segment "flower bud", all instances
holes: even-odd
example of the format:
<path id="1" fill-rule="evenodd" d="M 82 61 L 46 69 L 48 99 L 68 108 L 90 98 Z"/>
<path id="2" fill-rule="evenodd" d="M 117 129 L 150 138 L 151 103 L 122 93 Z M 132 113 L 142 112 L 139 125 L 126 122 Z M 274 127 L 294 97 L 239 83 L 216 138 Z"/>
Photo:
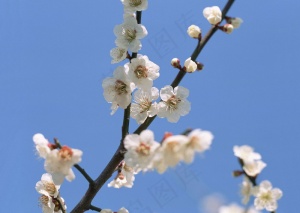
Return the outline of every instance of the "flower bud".
<path id="1" fill-rule="evenodd" d="M 196 62 L 197 66 L 197 70 L 200 71 L 202 71 L 204 67 L 204 64 L 200 63 L 201 62 Z"/>
<path id="2" fill-rule="evenodd" d="M 225 24 L 222 29 L 222 30 L 228 34 L 231 34 L 234 28 L 232 24 Z"/>
<path id="3" fill-rule="evenodd" d="M 220 21 L 221 23 L 222 17 L 222 13 L 219 7 L 218 6 L 214 6 L 212 7 L 207 7 L 203 10 L 203 14 L 205 18 L 209 21 L 210 24 L 215 25 L 219 23 Z"/>
<path id="4" fill-rule="evenodd" d="M 240 26 L 243 22 L 244 21 L 240 18 L 236 17 L 234 18 L 229 18 L 227 22 L 233 26 L 235 30 L 236 29 L 240 27 Z"/>
<path id="5" fill-rule="evenodd" d="M 179 68 L 180 66 L 180 60 L 177 58 L 173 58 L 171 61 L 171 65 L 176 68 Z"/>
<path id="6" fill-rule="evenodd" d="M 192 26 L 189 26 L 187 32 L 189 36 L 196 39 L 199 38 L 200 33 L 201 35 L 201 30 L 198 26 L 194 25 L 190 25 Z"/>
<path id="7" fill-rule="evenodd" d="M 192 62 L 191 58 L 189 58 L 185 61 L 184 65 L 185 71 L 191 73 L 195 71 L 196 71 L 197 67 L 197 65 L 193 60 Z"/>

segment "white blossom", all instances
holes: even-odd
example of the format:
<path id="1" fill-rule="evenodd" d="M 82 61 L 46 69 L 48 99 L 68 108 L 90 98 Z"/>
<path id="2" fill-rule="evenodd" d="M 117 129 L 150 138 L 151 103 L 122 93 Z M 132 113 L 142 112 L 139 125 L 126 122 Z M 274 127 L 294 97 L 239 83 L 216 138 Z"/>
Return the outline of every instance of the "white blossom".
<path id="1" fill-rule="evenodd" d="M 248 175 L 252 177 L 254 177 L 261 173 L 261 171 L 265 168 L 267 164 L 260 160 L 256 160 L 258 161 L 244 161 L 244 164 L 243 169 L 247 174 Z"/>
<path id="2" fill-rule="evenodd" d="M 124 10 L 127 11 L 133 12 L 138 11 L 146 10 L 148 6 L 148 0 L 121 0 L 121 2 L 122 2 L 124 6 Z"/>
<path id="3" fill-rule="evenodd" d="M 192 73 L 190 72 L 195 72 L 197 68 L 197 64 L 189 57 L 185 62 L 184 65 L 186 73 L 187 72 Z"/>
<path id="4" fill-rule="evenodd" d="M 171 61 L 171 65 L 176 68 L 179 68 L 180 66 L 180 60 L 177 58 L 173 58 Z"/>
<path id="5" fill-rule="evenodd" d="M 43 174 L 40 181 L 36 183 L 36 187 L 35 187 L 38 193 L 48 196 L 50 196 L 56 198 L 58 196 L 60 185 L 55 185 L 52 178 L 52 175 L 48 173 L 44 173 L 46 174 Z"/>
<path id="6" fill-rule="evenodd" d="M 175 87 L 174 89 L 170 86 L 166 86 L 160 90 L 160 96 L 162 100 L 158 105 L 159 105 L 159 110 L 157 115 L 162 118 L 166 117 L 169 122 L 175 123 L 179 120 L 180 116 L 183 116 L 188 114 L 191 108 L 191 106 L 190 102 L 185 98 L 187 98 L 189 94 L 189 90 L 183 87 L 179 86 Z"/>
<path id="7" fill-rule="evenodd" d="M 129 49 L 133 52 L 136 52 L 141 49 L 142 45 L 139 39 L 141 39 L 145 37 L 148 33 L 146 29 L 143 25 L 139 24 L 137 24 L 137 22 L 135 18 L 131 16 L 128 16 L 124 18 L 124 23 L 123 23 L 114 27 L 114 34 L 115 34 L 117 38 L 115 41 L 116 45 L 121 48 L 125 49 Z"/>
<path id="8" fill-rule="evenodd" d="M 131 112 L 130 114 L 132 118 L 136 119 L 137 123 L 140 124 L 144 123 L 144 122 L 148 116 L 152 117 L 156 115 L 158 111 L 158 106 L 156 102 L 152 102 L 154 101 L 158 98 L 159 94 L 158 88 L 152 87 L 151 90 L 146 90 L 138 89 L 134 94 L 134 101 L 136 102 L 131 104 Z"/>
<path id="9" fill-rule="evenodd" d="M 148 130 L 143 130 L 140 135 L 134 134 L 127 135 L 124 140 L 124 145 L 127 150 L 127 152 L 125 155 L 125 162 L 137 172 L 141 171 L 139 170 L 146 171 L 152 168 L 152 159 L 155 153 L 155 152 L 160 145 L 159 143 L 154 140 L 154 135 L 152 131 Z"/>
<path id="10" fill-rule="evenodd" d="M 212 142 L 213 138 L 213 136 L 211 132 L 202 130 L 200 129 L 196 129 L 192 131 L 186 136 L 188 137 L 188 141 L 185 145 L 182 150 L 183 154 L 183 159 L 186 163 L 190 163 L 193 161 L 195 152 L 203 152 L 207 150 L 210 146 Z"/>
<path id="11" fill-rule="evenodd" d="M 112 61 L 111 62 L 112 64 L 121 62 L 122 61 L 127 57 L 127 49 L 122 48 L 118 47 L 113 48 L 110 52 L 110 56 L 112 57 Z"/>
<path id="12" fill-rule="evenodd" d="M 73 149 L 67 146 L 64 146 L 60 149 L 55 149 L 50 152 L 47 156 L 45 160 L 45 167 L 46 171 L 52 175 L 53 180 L 56 185 L 60 185 L 63 181 L 65 177 L 68 181 L 72 181 L 75 177 L 74 172 L 73 174 L 72 167 L 77 163 L 81 162 L 82 151 L 77 149 Z"/>
<path id="13" fill-rule="evenodd" d="M 44 195 L 44 194 L 40 196 L 39 201 L 40 205 L 42 209 L 43 213 L 62 213 L 62 207 L 65 211 L 67 208 L 64 201 L 65 200 L 61 197 L 59 197 L 55 198 L 48 195 Z"/>
<path id="14" fill-rule="evenodd" d="M 188 143 L 188 137 L 183 135 L 177 135 L 175 136 L 170 136 L 165 139 L 162 143 L 161 147 L 157 150 L 153 159 L 153 165 L 156 170 L 161 174 L 166 171 L 168 167 L 172 167 L 176 166 L 179 162 L 179 161 L 183 160 L 182 148 Z"/>
<path id="15" fill-rule="evenodd" d="M 194 25 L 190 25 L 188 28 L 187 32 L 190 37 L 193 38 L 197 38 L 195 39 L 199 38 L 200 33 L 201 35 L 201 30 L 198 26 Z"/>
<path id="16" fill-rule="evenodd" d="M 226 24 L 223 26 L 224 32 L 228 33 L 226 34 L 231 34 L 233 32 L 234 28 L 232 24 L 227 24 L 229 23 Z"/>
<path id="17" fill-rule="evenodd" d="M 207 7 L 203 10 L 203 14 L 205 18 L 209 21 L 210 24 L 215 25 L 219 23 L 220 21 L 221 23 L 222 17 L 222 13 L 219 7 L 217 6 L 213 6 L 211 7 Z"/>
<path id="18" fill-rule="evenodd" d="M 271 212 L 276 210 L 278 205 L 277 204 L 277 200 L 281 198 L 283 193 L 282 192 L 280 189 L 276 188 L 272 188 L 272 184 L 269 181 L 265 180 L 260 183 L 260 185 L 253 188 L 253 195 L 256 197 L 254 201 L 255 208 L 258 210 L 266 209 L 266 210 Z"/>
<path id="19" fill-rule="evenodd" d="M 252 190 L 253 186 L 252 184 L 247 177 L 245 177 L 241 185 L 241 188 L 242 202 L 245 206 L 249 201 L 252 194 Z"/>
<path id="20" fill-rule="evenodd" d="M 120 172 L 119 170 L 117 175 L 108 185 L 108 187 L 119 188 L 123 187 L 132 188 L 135 177 L 133 176 L 137 173 L 134 170 L 125 163 L 123 161 L 122 166 Z"/>
<path id="21" fill-rule="evenodd" d="M 134 88 L 134 84 L 130 82 L 125 71 L 124 67 L 118 66 L 114 72 L 113 77 L 109 77 L 104 79 L 102 85 L 104 92 L 103 94 L 106 101 L 113 104 L 112 105 L 111 110 L 112 108 L 112 114 L 120 107 L 124 109 L 126 109 L 129 104 L 130 104 L 131 100 L 131 92 L 132 92 Z"/>
<path id="22" fill-rule="evenodd" d="M 233 26 L 235 30 L 236 29 L 240 27 L 240 26 L 243 22 L 243 20 L 242 19 L 238 17 L 233 17 L 235 18 L 229 18 L 227 22 Z"/>
<path id="23" fill-rule="evenodd" d="M 159 76 L 159 66 L 154 63 L 148 59 L 148 57 L 144 55 L 144 56 L 139 54 L 137 58 L 133 58 L 130 63 L 125 64 L 125 69 L 128 74 L 130 80 L 135 84 L 137 88 L 141 88 L 145 90 L 149 89 L 151 88 L 153 84 L 153 80 L 157 79 Z"/>
<path id="24" fill-rule="evenodd" d="M 250 161 L 259 160 L 261 159 L 261 155 L 258 153 L 254 152 L 254 149 L 251 147 L 247 145 L 242 145 L 244 146 L 234 146 L 233 151 L 234 151 L 234 155 L 244 161 Z"/>
<path id="25" fill-rule="evenodd" d="M 47 154 L 51 151 L 50 146 L 49 148 L 50 144 L 49 141 L 40 133 L 38 133 L 34 135 L 33 138 L 34 144 L 35 142 L 36 149 L 40 157 L 45 158 L 46 158 Z"/>
<path id="26" fill-rule="evenodd" d="M 53 202 L 52 197 L 45 195 L 41 195 L 39 199 L 39 202 L 41 206 L 43 213 L 54 213 L 55 205 Z"/>

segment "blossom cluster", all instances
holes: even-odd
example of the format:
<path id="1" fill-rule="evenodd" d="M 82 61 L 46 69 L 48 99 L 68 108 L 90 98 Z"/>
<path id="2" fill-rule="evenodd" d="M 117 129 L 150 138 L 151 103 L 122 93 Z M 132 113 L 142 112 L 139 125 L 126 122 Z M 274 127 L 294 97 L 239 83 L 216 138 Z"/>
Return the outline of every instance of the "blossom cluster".
<path id="1" fill-rule="evenodd" d="M 42 134 L 38 133 L 33 136 L 33 139 L 37 152 L 40 157 L 45 159 L 44 166 L 45 170 L 49 173 L 42 174 L 41 181 L 37 182 L 36 187 L 37 192 L 41 194 L 40 201 L 41 206 L 44 213 L 61 213 L 66 212 L 66 206 L 63 198 L 59 194 L 60 187 L 65 177 L 68 181 L 72 181 L 75 177 L 74 173 L 72 170 L 72 166 L 80 162 L 81 161 L 82 151 L 75 149 L 70 148 L 67 146 L 58 147 L 58 145 L 50 143 Z"/>
<path id="2" fill-rule="evenodd" d="M 165 118 L 170 122 L 177 122 L 181 116 L 188 114 L 191 108 L 190 102 L 186 99 L 189 94 L 189 90 L 180 86 L 174 88 L 168 85 L 159 90 L 155 87 L 153 87 L 153 81 L 160 76 L 159 72 L 160 68 L 157 64 L 149 60 L 148 56 L 139 54 L 135 57 L 130 57 L 128 51 L 135 53 L 141 49 L 142 45 L 140 39 L 144 38 L 148 33 L 144 25 L 138 24 L 133 12 L 147 9 L 147 1 L 125 1 L 121 1 L 124 5 L 124 22 L 114 28 L 114 32 L 117 37 L 115 43 L 117 47 L 111 50 L 112 63 L 119 63 L 127 57 L 131 60 L 123 66 L 118 66 L 113 73 L 113 77 L 104 78 L 102 85 L 104 92 L 103 94 L 106 101 L 112 104 L 111 106 L 112 114 L 120 107 L 126 109 L 130 104 L 131 117 L 135 119 L 138 124 L 143 124 L 147 117 L 152 117 L 157 115 L 158 117 Z M 158 102 L 155 101 L 160 97 L 162 99 Z"/>
<path id="3" fill-rule="evenodd" d="M 36 187 L 37 192 L 41 194 L 40 198 L 39 199 L 41 207 L 44 213 L 60 213 L 65 212 L 66 208 L 67 208 L 62 197 L 60 197 L 59 192 L 60 185 L 56 185 L 53 181 L 52 175 L 48 173 L 44 173 L 46 174 L 43 174 L 40 181 L 36 183 Z"/>
<path id="4" fill-rule="evenodd" d="M 252 196 L 256 197 L 255 198 L 254 203 L 255 208 L 258 210 L 266 209 L 266 210 L 271 212 L 276 210 L 278 205 L 277 204 L 277 200 L 281 198 L 282 194 L 281 190 L 277 188 L 272 188 L 271 182 L 267 180 L 262 181 L 259 185 L 256 185 L 256 178 L 267 165 L 261 160 L 261 154 L 254 152 L 253 148 L 247 145 L 233 147 L 234 155 L 239 159 L 240 164 L 242 165 L 243 171 L 235 171 L 235 177 L 245 173 L 244 179 L 241 186 L 241 193 L 243 197 L 242 202 L 243 204 L 247 204 Z"/>
<path id="5" fill-rule="evenodd" d="M 118 173 L 115 179 L 108 184 L 109 187 L 121 188 L 121 186 L 132 187 L 134 179 L 134 175 L 141 171 L 146 172 L 155 169 L 161 174 L 165 172 L 167 168 L 176 166 L 180 161 L 184 161 L 186 163 L 190 163 L 194 160 L 195 153 L 201 153 L 209 149 L 213 139 L 211 132 L 199 129 L 196 129 L 185 135 L 173 135 L 167 132 L 161 143 L 158 143 L 154 138 L 154 133 L 150 130 L 143 130 L 140 135 L 134 134 L 127 135 L 124 140 L 124 145 L 127 150 L 125 157 L 125 162 L 122 162 L 118 168 Z"/>
<path id="6" fill-rule="evenodd" d="M 34 141 L 37 152 L 40 157 L 45 159 L 44 166 L 45 170 L 52 175 L 53 180 L 55 184 L 60 185 L 63 181 L 65 177 L 68 181 L 72 181 L 75 177 L 74 173 L 72 169 L 72 166 L 80 162 L 81 162 L 82 151 L 77 149 L 73 149 L 67 146 L 64 146 L 59 149 L 56 144 L 51 144 L 42 134 L 38 133 L 33 136 L 33 141 Z"/>

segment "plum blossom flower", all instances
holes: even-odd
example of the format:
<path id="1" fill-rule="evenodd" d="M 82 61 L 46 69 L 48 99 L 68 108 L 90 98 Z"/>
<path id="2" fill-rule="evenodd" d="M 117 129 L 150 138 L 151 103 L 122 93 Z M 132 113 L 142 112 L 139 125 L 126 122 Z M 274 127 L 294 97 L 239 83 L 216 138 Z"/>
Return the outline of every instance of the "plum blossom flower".
<path id="1" fill-rule="evenodd" d="M 249 176 L 254 177 L 258 175 L 266 166 L 266 162 L 265 164 L 262 160 L 261 162 L 261 155 L 258 153 L 254 152 L 254 149 L 251 147 L 247 145 L 242 145 L 244 146 L 234 146 L 233 151 L 234 151 L 234 155 L 243 161 L 243 169 L 246 173 Z"/>
<path id="2" fill-rule="evenodd" d="M 254 177 L 261 173 L 261 171 L 265 168 L 267 164 L 260 160 L 256 160 L 258 161 L 244 161 L 244 164 L 243 169 L 246 173 L 249 176 Z"/>
<path id="3" fill-rule="evenodd" d="M 180 116 L 184 116 L 184 115 L 188 114 L 191 108 L 191 103 L 185 98 L 187 98 L 189 94 L 189 90 L 183 87 L 179 86 L 175 87 L 174 89 L 170 86 L 166 86 L 160 90 L 160 96 L 162 100 L 158 105 L 159 105 L 159 110 L 157 115 L 162 118 L 166 117 L 169 122 L 175 123 L 179 120 Z"/>
<path id="4" fill-rule="evenodd" d="M 141 88 L 145 90 L 149 89 L 151 88 L 153 84 L 153 80 L 157 79 L 160 76 L 159 71 L 160 67 L 148 59 L 148 57 L 144 55 L 144 56 L 139 54 L 137 58 L 133 58 L 130 63 L 125 64 L 125 69 L 128 74 L 130 80 L 135 84 L 137 88 Z"/>
<path id="5" fill-rule="evenodd" d="M 186 136 L 188 137 L 188 141 L 184 146 L 182 150 L 183 154 L 183 159 L 186 163 L 190 163 L 193 161 L 195 152 L 203 152 L 207 150 L 210 146 L 212 142 L 213 138 L 213 136 L 211 132 L 202 130 L 200 129 L 196 129 L 192 131 Z"/>
<path id="6" fill-rule="evenodd" d="M 226 19 L 227 23 L 231 24 L 234 28 L 235 29 L 239 28 L 240 26 L 243 22 L 243 21 L 242 19 L 238 17 L 235 17 L 231 18 L 233 17 L 229 17 L 227 18 Z"/>
<path id="7" fill-rule="evenodd" d="M 120 107 L 124 109 L 126 109 L 129 104 L 130 104 L 131 100 L 131 93 L 134 89 L 134 84 L 129 81 L 124 67 L 120 66 L 119 65 L 114 72 L 113 77 L 109 77 L 104 79 L 102 83 L 102 86 L 104 90 L 104 94 L 103 92 L 104 97 L 107 102 L 112 103 L 112 108 L 111 106 L 112 111 L 111 115 L 112 114 Z"/>
<path id="8" fill-rule="evenodd" d="M 51 145 L 47 139 L 40 133 L 38 133 L 34 135 L 33 138 L 34 144 L 35 142 L 36 149 L 40 157 L 45 158 L 46 158 L 47 154 L 51 151 L 50 146 Z"/>
<path id="9" fill-rule="evenodd" d="M 140 135 L 134 134 L 127 135 L 124 140 L 124 144 L 126 149 L 127 149 L 127 153 L 125 155 L 125 162 L 137 172 L 141 171 L 146 171 L 152 168 L 152 159 L 155 153 L 155 152 L 160 145 L 159 143 L 154 140 L 154 135 L 152 131 L 148 130 L 143 130 Z"/>
<path id="10" fill-rule="evenodd" d="M 272 184 L 269 181 L 265 180 L 260 183 L 260 185 L 253 188 L 253 195 L 256 197 L 254 201 L 255 208 L 258 210 L 266 209 L 266 210 L 271 212 L 276 210 L 278 206 L 277 204 L 277 200 L 281 198 L 283 193 L 282 192 L 280 189 L 276 188 L 272 188 Z"/>
<path id="11" fill-rule="evenodd" d="M 197 65 L 193 60 L 192 62 L 191 57 L 190 57 L 185 61 L 184 65 L 186 73 L 187 72 L 192 73 L 190 72 L 195 72 L 197 69 Z"/>
<path id="12" fill-rule="evenodd" d="M 158 111 L 158 107 L 156 102 L 152 102 L 154 101 L 158 98 L 159 94 L 158 88 L 152 87 L 151 90 L 146 90 L 138 89 L 134 94 L 134 101 L 136 102 L 131 104 L 131 114 L 130 114 L 132 118 L 136 119 L 137 123 L 140 124 L 144 123 L 144 122 L 148 116 L 152 117 L 156 115 Z"/>
<path id="13" fill-rule="evenodd" d="M 244 161 L 250 161 L 259 160 L 261 159 L 261 155 L 258 153 L 254 152 L 254 149 L 251 147 L 247 145 L 242 145 L 244 146 L 234 146 L 233 151 L 234 151 L 234 155 Z"/>
<path id="14" fill-rule="evenodd" d="M 245 206 L 248 203 L 252 194 L 252 190 L 253 186 L 251 182 L 249 181 L 248 177 L 245 177 L 241 185 L 241 194 L 243 198 L 242 197 L 242 202 Z"/>
<path id="15" fill-rule="evenodd" d="M 139 39 L 141 39 L 145 37 L 148 33 L 146 29 L 143 25 L 139 24 L 137 24 L 137 20 L 133 17 L 132 16 L 128 16 L 124 18 L 124 23 L 123 23 L 114 27 L 114 34 L 115 34 L 117 38 L 115 41 L 116 45 L 121 48 L 125 49 L 129 49 L 133 52 L 136 52 L 141 49 L 142 45 Z"/>
<path id="16" fill-rule="evenodd" d="M 205 18 L 209 21 L 210 24 L 215 25 L 219 23 L 220 21 L 221 23 L 222 17 L 222 13 L 219 7 L 217 6 L 213 6 L 211 7 L 207 7 L 203 10 L 203 14 Z"/>
<path id="17" fill-rule="evenodd" d="M 55 185 L 52 178 L 52 175 L 48 173 L 42 174 L 41 181 L 37 182 L 35 187 L 38 193 L 49 196 L 56 198 L 58 196 L 60 185 Z"/>
<path id="18" fill-rule="evenodd" d="M 180 60 L 177 58 L 173 58 L 171 61 L 171 65 L 175 68 L 180 68 Z"/>
<path id="19" fill-rule="evenodd" d="M 201 34 L 201 30 L 198 26 L 194 25 L 190 25 L 188 28 L 187 32 L 190 37 L 193 38 L 198 39 L 200 34 Z"/>
<path id="20" fill-rule="evenodd" d="M 233 32 L 234 28 L 232 24 L 228 24 L 228 23 L 223 26 L 223 31 L 228 34 L 231 34 Z"/>
<path id="21" fill-rule="evenodd" d="M 127 57 L 127 49 L 122 48 L 118 47 L 113 48 L 110 52 L 110 56 L 112 57 L 112 61 L 111 62 L 112 64 L 121 62 L 122 61 Z"/>
<path id="22" fill-rule="evenodd" d="M 127 11 L 132 12 L 146 10 L 148 6 L 148 0 L 121 0 L 121 2 L 122 2 L 124 6 L 124 10 Z"/>
<path id="23" fill-rule="evenodd" d="M 153 165 L 156 170 L 161 174 L 166 171 L 168 167 L 172 167 L 176 166 L 179 162 L 179 161 L 183 160 L 182 149 L 188 142 L 188 137 L 183 135 L 176 135 L 174 136 L 170 136 L 168 137 L 163 141 L 161 146 L 157 151 L 153 159 Z"/>
<path id="24" fill-rule="evenodd" d="M 43 213 L 62 213 L 62 208 L 66 209 L 66 206 L 63 198 L 59 196 L 59 191 L 60 185 L 55 185 L 52 178 L 51 174 L 45 173 L 47 174 L 43 174 L 40 181 L 36 183 L 36 188 L 37 192 L 41 194 L 39 201 L 43 211 Z"/>
<path id="25" fill-rule="evenodd" d="M 42 209 L 43 213 L 54 213 L 55 207 L 56 207 L 53 201 L 52 197 L 51 197 L 47 195 L 41 195 L 39 199 L 39 202 Z M 58 212 L 61 213 L 61 211 Z"/>
<path id="26" fill-rule="evenodd" d="M 129 213 L 129 212 L 126 208 L 122 207 L 123 208 L 119 209 L 117 213 Z M 102 213 L 114 213 L 112 210 L 108 209 L 103 209 L 99 212 Z"/>
<path id="27" fill-rule="evenodd" d="M 44 165 L 47 172 L 49 172 L 52 176 L 53 180 L 56 185 L 60 185 L 65 177 L 68 181 L 72 181 L 75 177 L 74 173 L 72 169 L 73 166 L 78 163 L 81 162 L 82 151 L 77 149 L 73 149 L 67 146 L 64 146 L 60 149 L 55 149 L 50 152 L 47 156 L 45 160 L 45 164 Z"/>
<path id="28" fill-rule="evenodd" d="M 135 179 L 134 174 L 135 176 L 136 172 L 124 162 L 123 161 L 119 167 L 117 176 L 108 184 L 108 187 L 119 188 L 123 187 L 132 188 L 133 184 L 133 183 Z"/>

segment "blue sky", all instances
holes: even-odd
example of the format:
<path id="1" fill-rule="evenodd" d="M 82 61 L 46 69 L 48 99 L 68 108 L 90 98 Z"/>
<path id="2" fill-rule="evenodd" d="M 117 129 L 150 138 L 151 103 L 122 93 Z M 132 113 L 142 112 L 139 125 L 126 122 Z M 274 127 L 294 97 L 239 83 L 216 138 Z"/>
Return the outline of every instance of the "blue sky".
<path id="1" fill-rule="evenodd" d="M 242 17 L 244 24 L 230 35 L 218 31 L 197 59 L 205 65 L 205 71 L 186 76 L 181 85 L 190 89 L 191 112 L 176 124 L 169 123 L 164 119 L 156 119 L 150 127 L 159 141 L 165 131 L 179 133 L 189 127 L 210 130 L 215 136 L 211 149 L 202 156 L 197 157 L 192 165 L 183 164 L 161 176 L 155 172 L 137 175 L 133 189 L 113 189 L 104 187 L 92 203 L 102 208 L 118 209 L 123 206 L 136 213 L 194 212 L 206 213 L 199 207 L 204 198 L 216 193 L 221 194 L 225 204 L 233 202 L 240 203 L 238 191 L 242 178 L 232 178 L 231 171 L 240 168 L 232 151 L 232 146 L 247 144 L 254 147 L 262 156 L 267 165 L 257 181 L 270 180 L 275 187 L 281 188 L 284 194 L 279 203 L 278 212 L 295 212 L 296 203 L 300 201 L 299 190 L 299 140 L 300 92 L 299 28 L 297 21 L 300 17 L 298 10 L 300 3 L 293 1 L 255 0 L 251 1 L 236 1 L 228 15 Z M 93 178 L 97 177 L 117 148 L 121 135 L 122 109 L 110 117 L 110 104 L 105 102 L 101 85 L 103 79 L 110 76 L 117 65 L 111 65 L 109 52 L 114 46 L 115 37 L 113 31 L 114 25 L 122 23 L 122 5 L 118 0 L 103 4 L 103 1 L 57 0 L 1 0 L 0 5 L 0 90 L 1 98 L 0 123 L 1 131 L 0 138 L 2 146 L 0 158 L 1 179 L 0 212 L 42 212 L 38 206 L 38 195 L 33 187 L 44 172 L 43 163 L 35 154 L 32 137 L 37 132 L 43 133 L 48 140 L 56 137 L 64 144 L 83 150 L 83 160 L 81 164 Z M 171 83 L 177 72 L 169 65 L 171 58 L 178 57 L 183 61 L 191 55 L 196 43 L 186 35 L 186 28 L 193 23 L 200 26 L 205 35 L 210 26 L 201 13 L 204 7 L 216 5 L 223 7 L 227 1 L 217 0 L 189 1 L 150 1 L 148 10 L 142 14 L 142 22 L 150 33 L 142 41 L 143 47 L 140 53 L 147 55 L 154 62 L 160 66 L 161 77 L 155 81 L 155 86 L 159 88 Z M 60 190 L 70 210 L 77 204 L 87 187 L 87 183 L 76 170 L 76 179 L 71 183 L 65 181 Z M 138 126 L 132 119 L 130 129 L 131 133 Z"/>

